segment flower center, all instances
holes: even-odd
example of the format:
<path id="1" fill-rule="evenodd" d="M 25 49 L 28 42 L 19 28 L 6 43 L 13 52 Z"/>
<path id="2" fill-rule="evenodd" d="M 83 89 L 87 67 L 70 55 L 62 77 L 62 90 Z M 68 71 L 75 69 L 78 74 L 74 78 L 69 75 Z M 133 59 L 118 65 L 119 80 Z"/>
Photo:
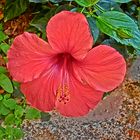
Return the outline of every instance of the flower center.
<path id="1" fill-rule="evenodd" d="M 65 104 L 68 102 L 69 102 L 70 98 L 69 90 L 67 85 L 60 85 L 57 90 L 56 95 L 57 93 L 57 100 L 62 103 Z"/>
<path id="2" fill-rule="evenodd" d="M 58 54 L 57 59 L 58 57 L 58 61 L 59 73 L 61 77 L 59 86 L 56 92 L 56 96 L 58 101 L 64 104 L 65 104 L 70 101 L 69 83 L 69 76 L 72 72 L 72 64 L 74 60 L 74 58 L 70 55 L 72 54 L 66 53 L 60 53 L 62 54 Z"/>

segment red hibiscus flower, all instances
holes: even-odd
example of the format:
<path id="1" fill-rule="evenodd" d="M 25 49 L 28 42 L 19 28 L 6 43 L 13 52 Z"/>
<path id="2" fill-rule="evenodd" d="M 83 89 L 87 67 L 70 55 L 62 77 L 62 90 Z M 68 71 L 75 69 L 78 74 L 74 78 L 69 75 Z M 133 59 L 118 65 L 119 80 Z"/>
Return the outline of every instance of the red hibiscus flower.
<path id="1" fill-rule="evenodd" d="M 102 98 L 103 92 L 106 92 L 112 90 L 116 87 L 123 81 L 126 70 L 126 65 L 125 61 L 121 55 L 114 49 L 106 45 L 100 45 L 92 49 L 93 39 L 91 35 L 88 23 L 84 15 L 76 12 L 63 11 L 57 14 L 53 17 L 49 21 L 46 29 L 48 41 L 48 43 L 44 41 L 36 35 L 31 33 L 26 32 L 16 37 L 8 53 L 8 68 L 14 80 L 21 82 L 21 90 L 26 97 L 28 103 L 32 106 L 42 111 L 49 111 L 55 109 L 59 111 L 62 115 L 75 117 L 80 116 L 87 114 L 89 110 L 94 108 Z"/>

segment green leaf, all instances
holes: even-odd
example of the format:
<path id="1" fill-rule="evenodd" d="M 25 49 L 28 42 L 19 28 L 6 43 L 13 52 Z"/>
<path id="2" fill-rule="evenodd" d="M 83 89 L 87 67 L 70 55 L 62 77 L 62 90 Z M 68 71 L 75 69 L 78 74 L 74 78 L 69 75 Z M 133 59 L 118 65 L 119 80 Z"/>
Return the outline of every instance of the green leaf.
<path id="1" fill-rule="evenodd" d="M 8 125 L 5 130 L 7 131 L 5 131 L 9 139 L 10 140 L 14 140 L 21 139 L 23 136 L 24 135 L 22 130 L 19 128 L 15 128 L 11 126 Z"/>
<path id="2" fill-rule="evenodd" d="M 55 13 L 55 10 L 57 9 L 52 8 L 49 12 L 46 10 L 41 10 L 39 14 L 35 16 L 31 22 L 30 21 L 30 25 L 35 27 L 40 31 L 43 33 L 46 33 L 46 25 L 49 20 Z"/>
<path id="3" fill-rule="evenodd" d="M 7 2 L 4 10 L 4 20 L 5 22 L 14 18 L 20 15 L 24 12 L 25 12 L 26 8 L 27 10 L 28 5 L 28 1 L 26 0 L 13 0 L 15 1 Z"/>
<path id="4" fill-rule="evenodd" d="M 114 0 L 100 0 L 98 4 L 100 7 L 102 7 L 102 9 L 104 9 L 104 10 L 109 11 L 111 10 L 112 11 L 112 10 L 116 10 L 116 11 L 122 11 L 122 9 L 120 8 L 120 4 L 115 2 Z M 99 11 L 96 12 L 99 13 Z M 97 9 L 97 10 L 99 10 Z M 96 7 L 97 8 L 97 7 Z"/>
<path id="5" fill-rule="evenodd" d="M 20 84 L 18 82 L 14 81 L 12 81 L 14 87 L 16 88 L 20 87 Z"/>
<path id="6" fill-rule="evenodd" d="M 25 118 L 28 119 L 37 119 L 41 118 L 41 116 L 40 111 L 37 110 L 33 108 L 27 107 L 26 109 L 26 113 Z"/>
<path id="7" fill-rule="evenodd" d="M 3 26 L 1 22 L 0 24 L 0 31 L 4 30 L 3 29 Z"/>
<path id="8" fill-rule="evenodd" d="M 110 95 L 112 93 L 108 92 L 105 92 L 103 95 L 102 99 L 106 98 L 105 97 Z"/>
<path id="9" fill-rule="evenodd" d="M 2 32 L 4 31 L 0 31 L 0 43 L 8 38 L 9 37 Z"/>
<path id="10" fill-rule="evenodd" d="M 3 102 L 4 105 L 11 110 L 15 109 L 16 105 L 16 101 L 13 99 L 6 99 L 8 100 L 4 99 Z"/>
<path id="11" fill-rule="evenodd" d="M 13 87 L 11 82 L 9 78 L 4 74 L 0 73 L 0 86 L 6 91 L 10 93 L 14 92 L 13 91 Z"/>
<path id="12" fill-rule="evenodd" d="M 15 120 L 15 118 L 14 114 L 8 114 L 5 118 L 4 124 L 5 123 L 7 125 L 9 125 L 14 124 Z"/>
<path id="13" fill-rule="evenodd" d="M 4 106 L 2 102 L 0 102 L 0 114 L 4 115 L 4 116 L 10 113 L 10 110 Z"/>
<path id="14" fill-rule="evenodd" d="M 2 51 L 6 54 L 7 54 L 7 50 L 8 51 L 10 47 L 11 46 L 6 43 L 2 43 L 1 45 L 0 43 L 0 47 Z"/>
<path id="15" fill-rule="evenodd" d="M 5 129 L 5 131 L 6 135 L 10 137 L 11 138 L 12 137 L 13 139 L 13 129 L 15 129 L 11 126 L 7 125 Z M 11 140 L 13 140 L 12 138 Z"/>
<path id="16" fill-rule="evenodd" d="M 133 0 L 115 0 L 115 2 L 122 3 L 127 3 Z"/>
<path id="17" fill-rule="evenodd" d="M 0 73 L 7 73 L 7 69 L 5 67 L 1 66 L 0 67 Z"/>
<path id="18" fill-rule="evenodd" d="M 48 113 L 41 112 L 41 120 L 44 121 L 49 121 L 51 117 L 52 116 Z"/>
<path id="19" fill-rule="evenodd" d="M 98 2 L 100 1 L 98 0 L 75 0 L 75 2 L 79 4 L 81 6 L 86 7 L 90 7 L 94 5 Z"/>
<path id="20" fill-rule="evenodd" d="M 96 25 L 95 19 L 91 17 L 88 17 L 87 19 L 89 24 L 92 35 L 94 39 L 94 44 L 96 42 L 99 36 L 99 30 Z"/>
<path id="21" fill-rule="evenodd" d="M 72 5 L 67 4 L 63 4 L 63 5 L 58 6 L 55 11 L 55 13 L 58 13 L 64 10 L 70 11 L 75 8 L 75 6 L 71 4 Z"/>
<path id="22" fill-rule="evenodd" d="M 20 118 L 16 118 L 15 121 L 16 126 L 21 126 L 21 125 L 23 121 L 24 120 Z"/>
<path id="23" fill-rule="evenodd" d="M 11 96 L 11 94 L 5 94 L 4 97 L 4 99 L 9 99 Z"/>
<path id="24" fill-rule="evenodd" d="M 116 11 L 108 11 L 110 12 L 105 12 L 98 16 L 96 23 L 99 29 L 104 33 L 110 36 L 116 40 L 116 41 L 121 43 L 122 44 L 129 46 L 133 46 L 136 50 L 140 50 L 140 32 L 137 25 L 130 17 L 123 13 Z"/>
<path id="25" fill-rule="evenodd" d="M 5 127 L 4 129 L 1 125 L 0 128 L 0 129 L 3 133 L 5 131 Z"/>
<path id="26" fill-rule="evenodd" d="M 23 110 L 22 106 L 16 105 L 14 113 L 16 118 L 21 118 L 22 117 L 24 113 L 24 108 Z"/>
<path id="27" fill-rule="evenodd" d="M 3 97 L 0 93 L 0 102 L 3 98 Z"/>
<path id="28" fill-rule="evenodd" d="M 29 2 L 40 3 L 44 3 L 50 1 L 48 0 L 29 0 Z"/>
<path id="29" fill-rule="evenodd" d="M 14 128 L 13 130 L 13 134 L 15 139 L 21 139 L 24 135 L 23 131 L 21 130 L 23 129 L 18 128 Z"/>
<path id="30" fill-rule="evenodd" d="M 62 0 L 49 0 L 50 2 L 57 3 L 62 2 Z"/>
<path id="31" fill-rule="evenodd" d="M 124 28 L 117 28 L 116 30 L 116 34 L 117 33 L 119 37 L 123 39 L 123 38 L 126 39 L 132 38 L 133 36 L 131 32 L 131 31 L 128 30 Z"/>
<path id="32" fill-rule="evenodd" d="M 0 127 L 0 140 L 3 140 L 4 139 L 5 131 L 5 127 L 4 129 L 1 125 Z"/>

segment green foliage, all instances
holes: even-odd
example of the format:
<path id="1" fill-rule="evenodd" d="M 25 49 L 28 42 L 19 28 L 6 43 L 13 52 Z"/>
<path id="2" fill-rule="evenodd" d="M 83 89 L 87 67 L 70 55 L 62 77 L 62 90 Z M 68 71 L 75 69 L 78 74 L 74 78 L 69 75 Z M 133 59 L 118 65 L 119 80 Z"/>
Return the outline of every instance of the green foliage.
<path id="1" fill-rule="evenodd" d="M 8 38 L 1 30 L 0 32 L 0 43 Z"/>
<path id="2" fill-rule="evenodd" d="M 0 114 L 4 116 L 9 114 L 10 112 L 10 110 L 4 106 L 3 102 L 1 100 L 0 103 Z"/>
<path id="3" fill-rule="evenodd" d="M 0 67 L 0 73 L 5 73 L 3 74 L 7 73 L 7 69 L 5 67 L 1 66 Z"/>
<path id="4" fill-rule="evenodd" d="M 30 23 L 30 25 L 35 27 L 40 31 L 43 33 L 46 33 L 46 25 L 50 18 L 54 15 L 55 11 L 55 9 L 51 9 L 50 11 L 46 10 L 41 10 L 39 14 L 36 15 Z"/>
<path id="5" fill-rule="evenodd" d="M 99 36 L 99 30 L 96 25 L 96 20 L 94 18 L 88 17 L 87 19 L 90 26 L 91 32 L 94 39 L 94 44 L 96 42 Z"/>
<path id="6" fill-rule="evenodd" d="M 50 0 L 29 0 L 29 2 L 40 3 L 48 2 Z"/>
<path id="7" fill-rule="evenodd" d="M 5 138 L 6 140 L 9 139 L 11 140 L 20 139 L 23 137 L 23 133 L 21 128 L 20 128 L 22 123 L 24 119 L 38 119 L 43 117 L 41 116 L 46 116 L 46 120 L 47 122 L 50 118 L 50 115 L 47 113 L 42 113 L 39 111 L 26 105 L 24 99 L 22 102 L 18 103 L 17 103 L 16 99 L 12 99 L 14 98 L 9 94 L 1 95 L 0 93 L 0 118 L 2 118 L 4 122 L 0 128 L 0 139 Z M 13 130 L 11 129 L 12 127 L 13 129 Z"/>
<path id="8" fill-rule="evenodd" d="M 96 4 L 99 0 L 75 0 L 75 2 L 79 4 L 81 6 L 86 7 L 90 7 Z"/>
<path id="9" fill-rule="evenodd" d="M 14 114 L 8 114 L 5 118 L 4 124 L 5 123 L 6 125 L 10 125 L 14 124 L 15 120 L 15 118 Z"/>
<path id="10" fill-rule="evenodd" d="M 13 91 L 13 87 L 11 82 L 7 75 L 6 75 L 2 73 L 0 73 L 0 86 L 6 91 L 10 93 L 14 92 Z"/>
<path id="11" fill-rule="evenodd" d="M 49 121 L 51 117 L 52 116 L 48 113 L 41 112 L 41 120 L 44 121 Z"/>
<path id="12" fill-rule="evenodd" d="M 1 23 L 0 24 L 0 43 L 8 38 L 7 34 L 6 36 L 5 33 L 1 30 L 3 30 L 3 27 Z"/>
<path id="13" fill-rule="evenodd" d="M 16 105 L 16 101 L 13 99 L 6 99 L 8 100 L 4 99 L 3 102 L 4 105 L 11 110 L 15 109 Z"/>
<path id="14" fill-rule="evenodd" d="M 6 140 L 17 140 L 22 138 L 23 137 L 23 133 L 21 129 L 20 128 L 16 128 L 15 126 L 15 128 L 11 126 L 7 126 L 5 130 L 5 133 L 3 138 L 6 138 Z"/>
<path id="15" fill-rule="evenodd" d="M 16 118 L 21 118 L 24 114 L 25 111 L 23 107 L 19 105 L 16 105 L 14 113 Z"/>
<path id="16" fill-rule="evenodd" d="M 8 51 L 10 47 L 11 46 L 6 43 L 2 43 L 1 45 L 0 43 L 0 49 L 6 54 L 7 54 L 7 50 Z"/>
<path id="17" fill-rule="evenodd" d="M 133 0 L 115 0 L 115 2 L 122 3 L 126 3 L 131 1 Z"/>
<path id="18" fill-rule="evenodd" d="M 26 8 L 27 10 L 28 4 L 28 0 L 18 0 L 10 1 L 12 0 L 7 0 L 7 1 L 4 12 L 4 20 L 5 22 L 9 20 L 18 16 L 24 12 L 25 12 Z"/>
<path id="19" fill-rule="evenodd" d="M 99 29 L 104 33 L 115 39 L 117 41 L 124 45 L 133 46 L 136 50 L 140 50 L 140 45 L 139 47 L 140 41 L 140 32 L 137 25 L 130 17 L 123 13 L 116 11 L 107 11 L 109 12 L 105 12 L 98 16 L 97 21 L 98 22 L 96 22 Z"/>
<path id="20" fill-rule="evenodd" d="M 37 110 L 33 108 L 27 107 L 26 109 L 26 113 L 25 118 L 28 119 L 37 119 L 41 118 L 41 116 L 40 111 Z"/>

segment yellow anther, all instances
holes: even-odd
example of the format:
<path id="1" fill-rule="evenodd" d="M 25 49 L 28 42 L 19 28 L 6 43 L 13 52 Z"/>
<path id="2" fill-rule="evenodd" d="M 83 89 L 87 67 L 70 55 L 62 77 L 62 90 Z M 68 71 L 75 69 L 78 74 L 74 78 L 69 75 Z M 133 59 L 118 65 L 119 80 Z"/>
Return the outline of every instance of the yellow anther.
<path id="1" fill-rule="evenodd" d="M 65 83 L 64 85 L 60 85 L 57 90 L 56 92 L 56 96 L 59 102 L 61 102 L 65 104 L 69 101 L 69 96 L 70 98 L 69 93 L 69 89 L 67 85 Z"/>

